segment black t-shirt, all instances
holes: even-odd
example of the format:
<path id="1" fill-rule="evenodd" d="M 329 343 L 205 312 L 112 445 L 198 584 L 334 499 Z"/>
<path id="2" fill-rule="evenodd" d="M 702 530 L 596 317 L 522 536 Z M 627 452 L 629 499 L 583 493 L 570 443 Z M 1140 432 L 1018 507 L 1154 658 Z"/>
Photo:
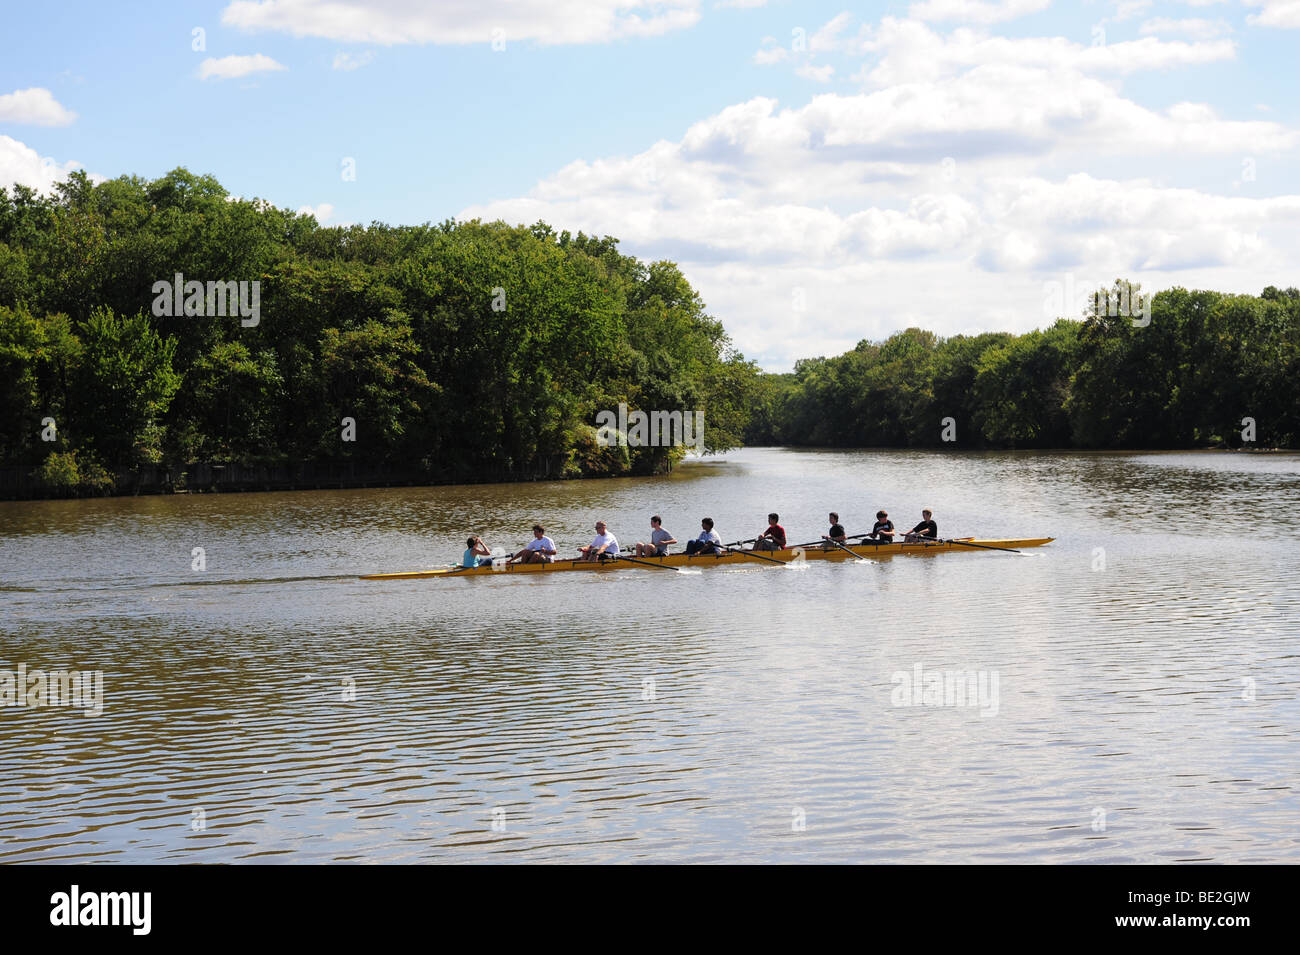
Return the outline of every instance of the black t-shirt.
<path id="1" fill-rule="evenodd" d="M 884 521 L 878 521 L 874 524 L 871 532 L 873 536 L 879 533 L 893 534 L 894 528 L 892 521 L 886 520 Z"/>
<path id="2" fill-rule="evenodd" d="M 912 529 L 911 533 L 930 537 L 937 538 L 937 525 L 935 521 L 931 520 L 927 520 L 919 523 Z"/>
<path id="3" fill-rule="evenodd" d="M 828 534 L 829 538 L 836 539 L 846 537 L 846 532 L 842 525 L 838 523 L 831 525 Z"/>

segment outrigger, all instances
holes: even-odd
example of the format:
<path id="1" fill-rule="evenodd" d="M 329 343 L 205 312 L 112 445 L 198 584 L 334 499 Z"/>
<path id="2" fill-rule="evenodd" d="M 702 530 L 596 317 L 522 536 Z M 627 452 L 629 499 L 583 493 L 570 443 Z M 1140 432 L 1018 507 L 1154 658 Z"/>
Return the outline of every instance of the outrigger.
<path id="1" fill-rule="evenodd" d="M 380 580 L 465 577 L 586 571 L 599 572 L 647 567 L 658 569 L 699 568 L 739 564 L 758 566 L 757 556 L 770 563 L 787 563 L 808 560 L 848 560 L 854 558 L 878 558 L 899 555 L 930 555 L 959 551 L 967 553 L 994 552 L 1018 553 L 1020 549 L 1042 546 L 1052 542 L 1054 537 L 1022 539 L 986 539 L 964 538 L 881 543 L 866 543 L 826 548 L 821 541 L 774 551 L 753 552 L 729 549 L 720 554 L 671 554 L 663 556 L 621 557 L 599 561 L 579 559 L 548 562 L 507 564 L 504 559 L 476 568 L 448 567 L 416 571 L 362 575 L 361 579 Z"/>

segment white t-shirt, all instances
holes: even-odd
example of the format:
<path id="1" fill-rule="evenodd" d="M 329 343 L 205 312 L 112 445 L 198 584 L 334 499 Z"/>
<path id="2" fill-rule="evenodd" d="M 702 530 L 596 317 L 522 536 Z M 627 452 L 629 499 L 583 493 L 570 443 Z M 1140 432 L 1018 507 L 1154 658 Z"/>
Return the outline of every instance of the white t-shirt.
<path id="1" fill-rule="evenodd" d="M 554 542 L 547 535 L 540 538 L 535 538 L 526 545 L 525 549 L 531 551 L 548 550 L 552 551 L 556 550 Z M 553 559 L 553 555 L 545 554 L 543 556 L 545 560 L 549 561 Z"/>
<path id="2" fill-rule="evenodd" d="M 605 534 L 597 535 L 590 546 L 594 550 L 599 550 L 602 546 L 606 547 L 605 553 L 612 556 L 619 554 L 619 546 L 617 540 L 613 534 L 606 532 Z"/>
<path id="3" fill-rule="evenodd" d="M 721 541 L 719 535 L 713 530 L 709 530 L 707 531 L 703 531 L 695 540 L 702 542 L 710 542 L 721 545 Z"/>

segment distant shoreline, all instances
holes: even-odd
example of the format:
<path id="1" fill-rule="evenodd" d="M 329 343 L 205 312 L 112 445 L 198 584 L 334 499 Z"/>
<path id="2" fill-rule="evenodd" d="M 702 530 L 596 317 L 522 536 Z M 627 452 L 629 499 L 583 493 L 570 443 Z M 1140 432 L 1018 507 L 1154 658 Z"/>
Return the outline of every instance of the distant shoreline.
<path id="1" fill-rule="evenodd" d="M 156 465 L 118 471 L 112 489 L 76 489 L 43 487 L 35 479 L 36 466 L 0 466 L 0 501 L 25 501 L 190 494 L 195 495 L 405 487 L 434 487 L 509 484 L 666 476 L 674 469 L 670 465 L 653 472 L 639 470 L 620 473 L 567 473 L 541 467 L 523 471 L 430 474 L 345 463 L 302 462 L 292 465 L 191 464 L 180 466 Z M 901 447 L 819 447 L 788 445 L 757 445 L 733 450 L 782 450 L 804 452 L 920 452 L 962 456 L 990 454 L 1045 455 L 1067 454 L 1096 456 L 1105 455 L 1215 453 L 1260 455 L 1279 454 L 1300 454 L 1300 448 L 1235 448 L 1213 447 L 1102 449 L 1056 448 L 1032 449 Z M 685 461 L 721 460 L 725 453 Z"/>

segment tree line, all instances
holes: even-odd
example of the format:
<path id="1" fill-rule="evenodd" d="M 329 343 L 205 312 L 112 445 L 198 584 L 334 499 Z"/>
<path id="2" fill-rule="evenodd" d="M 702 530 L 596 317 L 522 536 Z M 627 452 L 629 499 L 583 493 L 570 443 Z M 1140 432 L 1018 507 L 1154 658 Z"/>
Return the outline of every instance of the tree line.
<path id="1" fill-rule="evenodd" d="M 673 262 L 646 263 L 618 251 L 616 238 L 476 221 L 414 226 L 322 227 L 312 216 L 233 197 L 214 178 L 179 169 L 153 181 L 128 176 L 95 184 L 78 171 L 45 196 L 18 184 L 0 195 L 0 464 L 33 466 L 45 484 L 83 489 L 111 487 L 112 472 L 147 464 L 363 461 L 441 479 L 528 477 L 542 467 L 557 476 L 654 472 L 669 467 L 682 450 L 601 442 L 593 424 L 598 412 L 619 407 L 704 413 L 704 448 L 720 451 L 739 444 L 759 378 Z M 192 309 L 159 308 L 155 285 L 176 278 L 189 282 L 258 283 L 260 318 L 254 322 Z"/>
<path id="2" fill-rule="evenodd" d="M 1026 334 L 994 333 L 946 338 L 913 327 L 834 357 L 805 358 L 789 374 L 763 374 L 739 353 L 675 264 L 622 255 L 615 238 L 491 222 L 323 227 L 311 216 L 232 196 L 213 178 L 178 169 L 154 181 L 126 176 L 96 184 L 77 171 L 46 196 L 20 185 L 0 190 L 0 465 L 28 467 L 48 489 L 110 490 L 124 469 L 196 462 L 256 465 L 357 461 L 438 481 L 652 473 L 671 467 L 682 448 L 607 446 L 596 429 L 599 414 L 620 408 L 703 413 L 703 448 L 715 452 L 746 444 L 897 447 L 1104 448 L 1300 445 L 1300 290 L 1269 287 L 1258 296 L 1174 289 L 1155 294 L 1141 323 L 1104 307 L 1105 289 L 1089 311 Z M 218 313 L 188 283 L 229 283 L 229 306 Z M 235 315 L 250 298 L 238 283 L 254 283 L 255 319 Z M 175 282 L 177 307 L 156 288 Z"/>
<path id="3" fill-rule="evenodd" d="M 1155 294 L 1142 318 L 1114 314 L 1113 302 L 1130 284 L 1118 280 L 1112 289 L 1097 289 L 1080 318 L 1061 318 L 1047 328 L 1023 334 L 996 333 L 942 338 L 914 327 L 880 342 L 863 341 L 844 355 L 799 361 L 792 374 L 764 375 L 744 440 L 756 444 L 862 447 L 1072 448 L 1300 447 L 1300 289 L 1268 287 L 1258 296 L 1172 289 Z"/>

